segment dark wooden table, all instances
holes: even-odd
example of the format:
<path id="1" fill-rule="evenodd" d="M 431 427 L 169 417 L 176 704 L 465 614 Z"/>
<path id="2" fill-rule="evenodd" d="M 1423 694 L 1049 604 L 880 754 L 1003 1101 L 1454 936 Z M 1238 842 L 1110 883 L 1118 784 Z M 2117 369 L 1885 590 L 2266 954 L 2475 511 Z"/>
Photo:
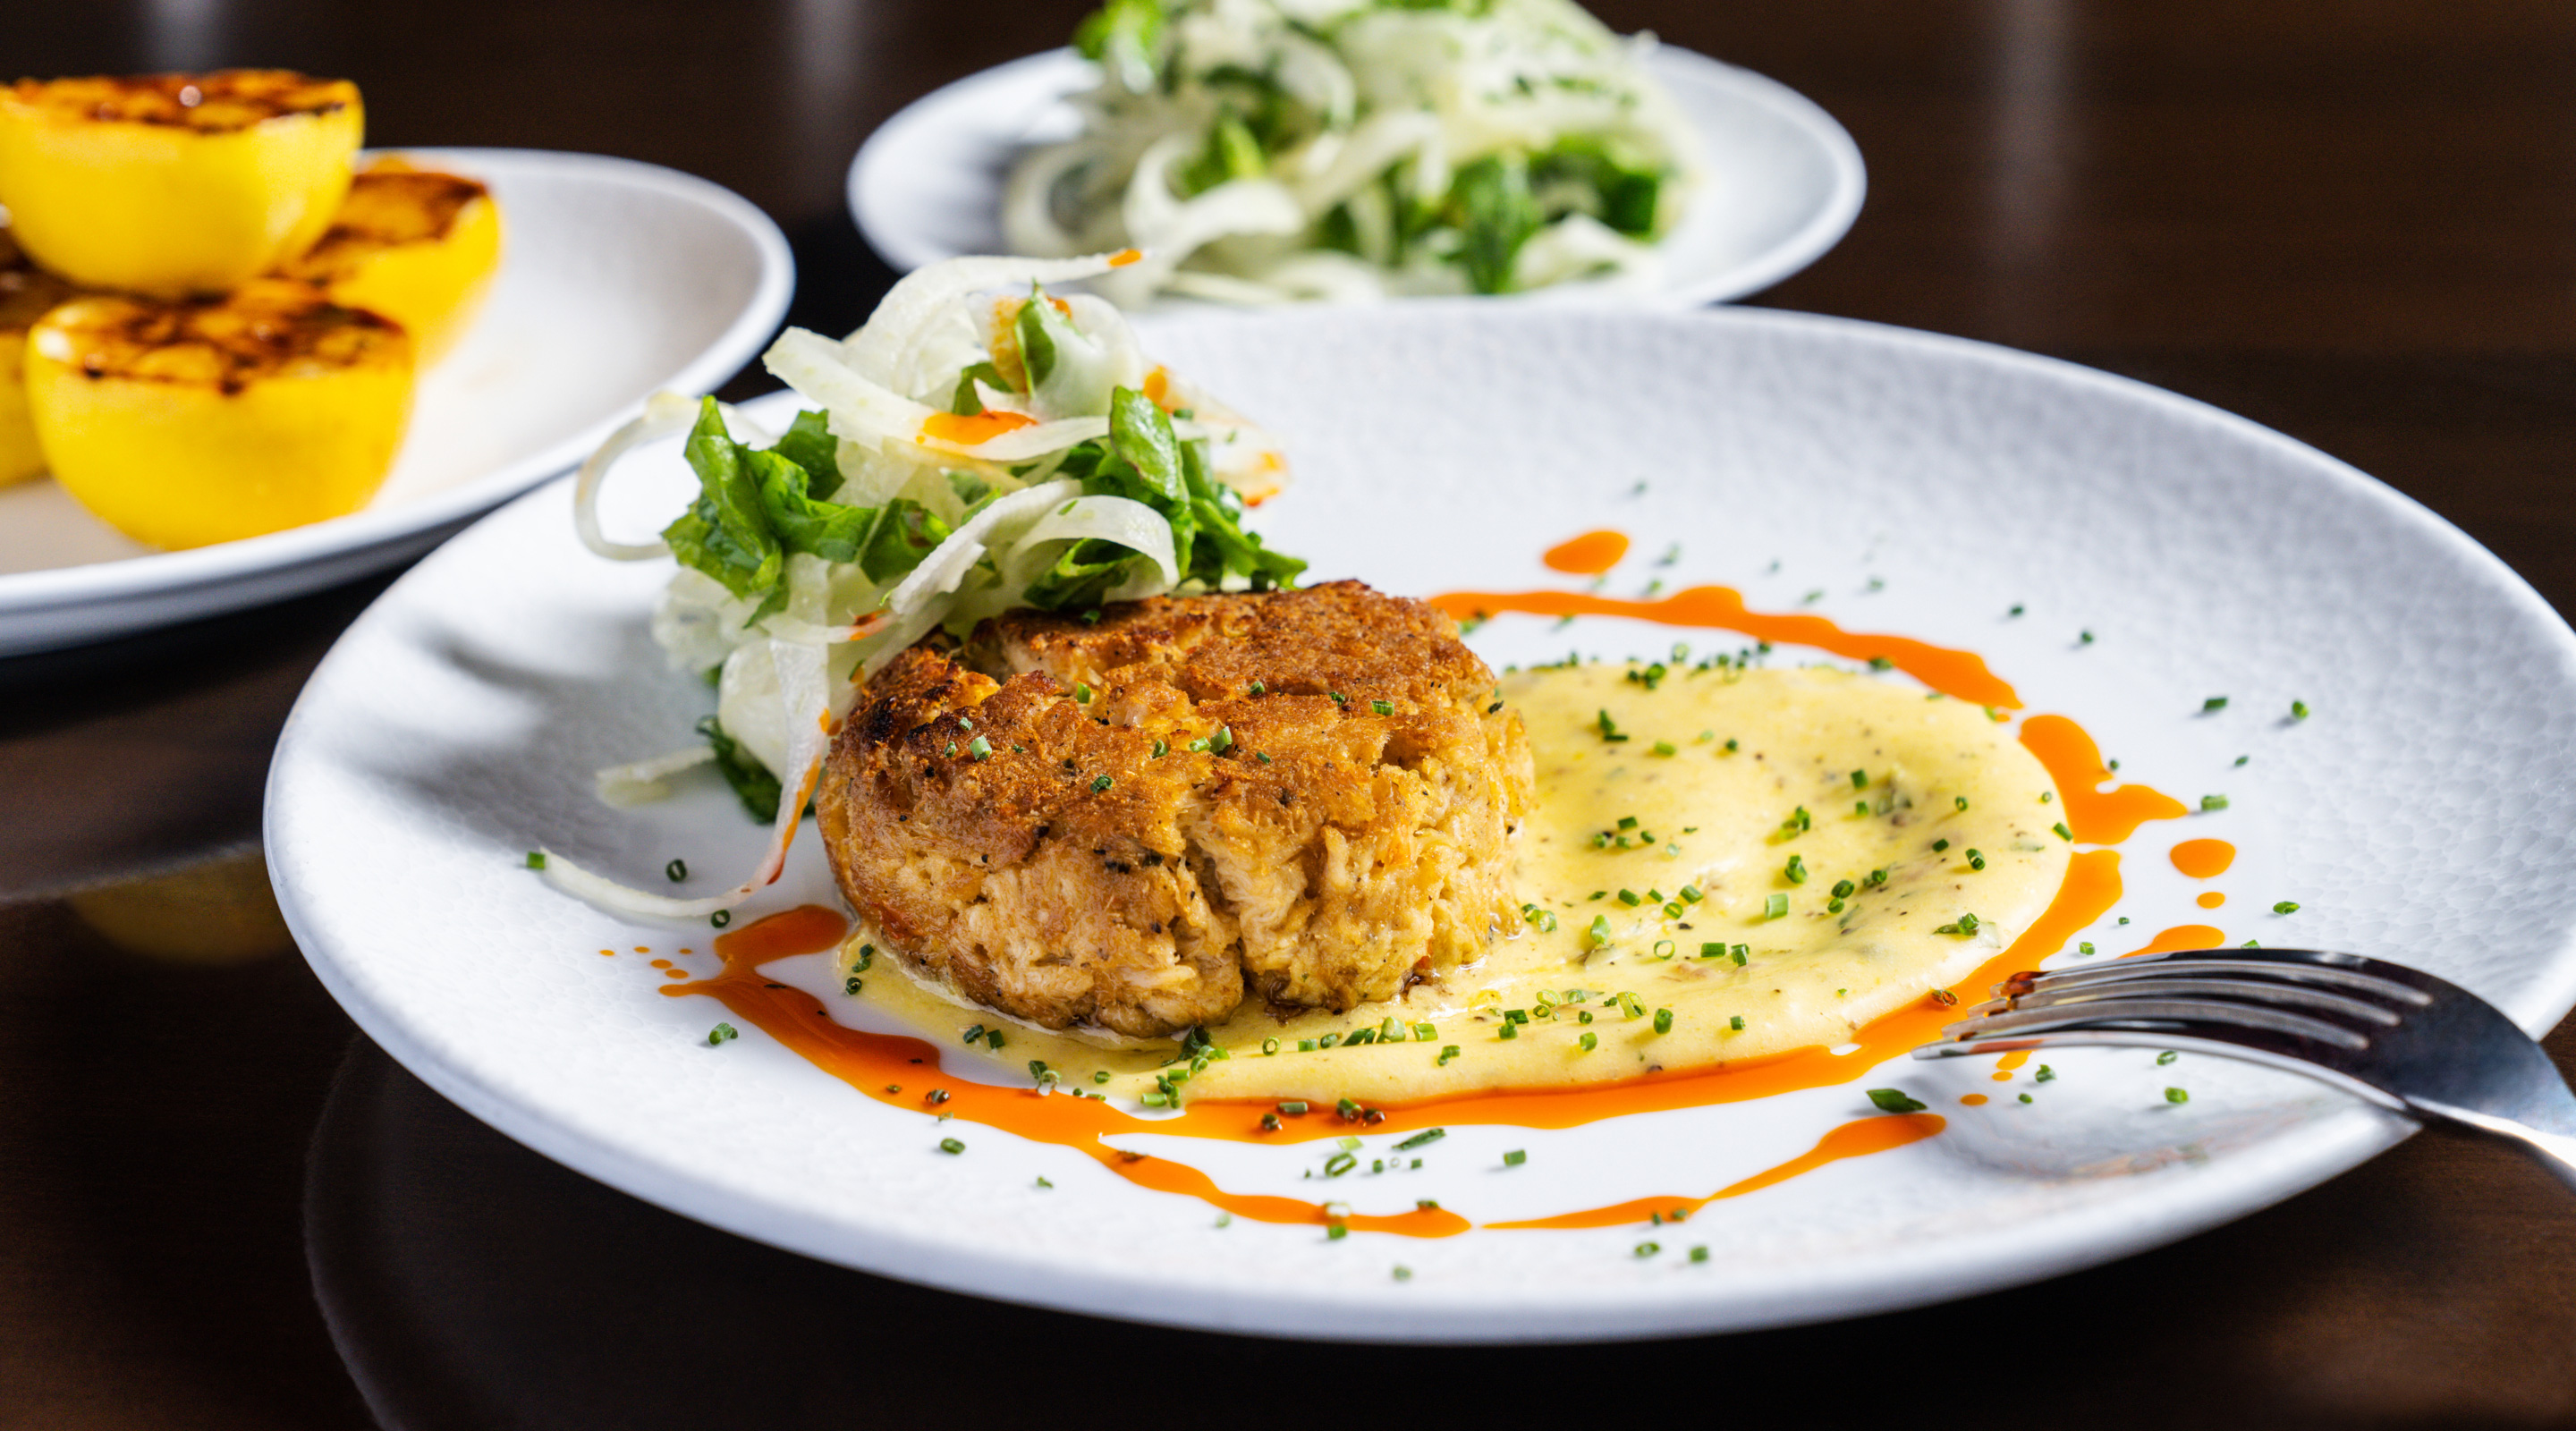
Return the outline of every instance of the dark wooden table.
<path id="1" fill-rule="evenodd" d="M 0 1426 L 363 1426 L 367 1424 L 576 1426 L 1162 1422 L 1433 1424 L 1470 1415 L 1538 1426 L 1648 1416 L 1675 1398 L 1703 1421 L 2283 1426 L 2576 1425 L 2576 1204 L 2539 1172 L 2492 1149 L 2428 1135 L 2317 1191 L 2198 1239 L 2045 1285 L 1864 1321 L 1704 1341 L 1540 1352 L 1333 1349 L 1132 1327 L 986 1304 L 822 1267 L 679 1220 L 552 1166 L 463 1117 L 355 1037 L 258 904 L 257 799 L 271 741 L 298 684 L 380 581 L 153 639 L 0 665 Z M 1606 0 L 1605 17 L 1779 77 L 1840 117 L 1870 161 L 1869 206 L 1839 249 L 1756 301 L 1992 339 L 2094 364 L 2233 408 L 2356 463 L 2456 521 L 2569 611 L 2576 576 L 2576 6 L 2542 0 L 2128 0 L 1851 0 L 1805 4 Z M 0 70 L 31 75 L 259 63 L 353 76 L 365 87 L 376 142 L 531 146 L 626 154 L 710 176 L 763 205 L 793 237 L 801 272 L 794 321 L 846 330 L 890 280 L 841 210 L 842 168 L 871 126 L 934 85 L 1062 39 L 1080 2 L 457 0 L 405 7 L 309 0 L 56 0 L 0 6 Z M 183 926 L 177 954 L 119 923 L 158 907 Z"/>

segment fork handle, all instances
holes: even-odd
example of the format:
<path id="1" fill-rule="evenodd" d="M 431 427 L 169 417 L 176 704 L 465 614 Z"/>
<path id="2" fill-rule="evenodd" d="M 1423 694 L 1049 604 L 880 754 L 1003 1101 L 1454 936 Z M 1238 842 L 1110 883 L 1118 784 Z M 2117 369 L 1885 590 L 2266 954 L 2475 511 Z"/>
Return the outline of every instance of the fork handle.
<path id="1" fill-rule="evenodd" d="M 2576 1191 L 2576 1137 L 2540 1130 L 2518 1121 L 2453 1107 L 2418 1103 L 2414 1105 L 2419 1110 L 2455 1124 L 2481 1131 L 2517 1144 L 2570 1188 Z"/>

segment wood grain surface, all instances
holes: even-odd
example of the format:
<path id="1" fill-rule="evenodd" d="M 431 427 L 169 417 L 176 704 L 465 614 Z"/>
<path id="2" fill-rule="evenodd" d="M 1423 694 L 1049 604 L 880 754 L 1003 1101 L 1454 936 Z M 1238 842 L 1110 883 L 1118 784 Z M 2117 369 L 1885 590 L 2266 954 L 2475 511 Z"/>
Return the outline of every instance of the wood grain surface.
<path id="1" fill-rule="evenodd" d="M 1102 1426 L 1214 1415 L 1230 1423 L 1440 1424 L 1469 1414 L 1536 1426 L 1670 1413 L 1763 1426 L 1991 1422 L 2030 1426 L 2576 1426 L 2576 1203 L 2540 1172 L 2489 1146 L 2427 1135 L 2324 1187 L 2192 1241 L 2039 1286 L 1858 1322 L 1701 1341 L 1552 1351 L 1332 1349 L 1131 1327 L 979 1302 L 823 1267 L 678 1220 L 562 1170 L 465 1118 L 363 1043 L 256 909 L 258 796 L 271 741 L 303 677 L 381 582 L 110 647 L 0 662 L 0 1427 L 922 1426 L 1027 1419 Z M 1604 0 L 1604 18 L 1770 74 L 1814 98 L 1851 129 L 1871 167 L 1868 206 L 1838 249 L 1754 302 L 1987 338 L 2103 367 L 2231 408 L 2353 462 L 2460 524 L 2568 612 L 2576 578 L 2576 6 L 2544 0 L 1808 0 Z M 841 173 L 871 127 L 935 85 L 1062 40 L 1082 6 L 997 0 L 457 0 L 402 6 L 319 0 L 57 0 L 0 6 L 0 72 L 39 75 L 260 63 L 351 76 L 366 90 L 371 143 L 501 145 L 625 154 L 702 174 L 752 198 L 790 233 L 801 269 L 793 322 L 846 330 L 891 280 L 841 210 Z M 192 936 L 172 943 L 133 926 L 137 907 Z"/>

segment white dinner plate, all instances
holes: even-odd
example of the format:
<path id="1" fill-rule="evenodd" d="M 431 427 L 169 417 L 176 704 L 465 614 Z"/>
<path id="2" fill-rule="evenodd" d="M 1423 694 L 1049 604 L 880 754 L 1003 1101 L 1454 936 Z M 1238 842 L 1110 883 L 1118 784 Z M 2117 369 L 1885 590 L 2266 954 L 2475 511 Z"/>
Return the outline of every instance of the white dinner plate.
<path id="1" fill-rule="evenodd" d="M 974 1293 L 1125 1318 L 1306 1337 L 1457 1341 L 1633 1337 L 1782 1324 L 1949 1298 L 2108 1260 L 2238 1216 L 2344 1170 L 2403 1136 L 2404 1123 L 2288 1074 L 2133 1050 L 2068 1050 L 2044 1085 L 1981 1060 L 1889 1063 L 1846 1085 L 1548 1131 L 1455 1125 L 1416 1171 L 1366 1171 L 1320 1179 L 1331 1141 L 1264 1147 L 1161 1137 L 1142 1119 L 1117 1143 L 1200 1166 L 1229 1192 L 1346 1201 L 1357 1214 L 1405 1211 L 1427 1196 L 1480 1226 L 1446 1240 L 1223 1220 L 1194 1198 L 1139 1189 L 1078 1152 L 864 1098 L 756 1030 L 711 1048 L 712 1000 L 662 996 L 649 957 L 712 973 L 707 927 L 636 927 L 555 895 L 520 865 L 540 845 L 643 882 L 685 857 L 688 892 L 724 888 L 761 840 L 711 775 L 663 805 L 619 813 L 592 800 L 591 771 L 683 743 L 710 694 L 665 668 L 645 629 L 665 568 L 586 556 L 560 484 L 508 506 L 421 563 L 360 619 L 317 671 L 281 737 L 268 795 L 268 854 L 285 914 L 320 977 L 371 1038 L 466 1110 L 550 1156 L 656 1204 L 813 1257 Z M 1572 533 L 1611 526 L 1638 538 L 1607 591 L 1720 582 L 1757 610 L 1800 611 L 1981 653 L 2033 711 L 2074 716 L 2132 780 L 2226 809 L 2146 825 L 2121 848 L 2125 898 L 2078 938 L 2114 957 L 2167 927 L 2213 922 L 2228 940 L 2346 948 L 2426 967 L 2491 999 L 2536 1033 L 2576 1001 L 2576 841 L 2556 792 L 2576 787 L 2576 636 L 2496 558 L 2406 498 L 2311 448 L 2207 406 L 2092 370 L 1961 340 L 1787 313 L 1642 314 L 1460 303 L 1173 320 L 1155 332 L 1156 355 L 1286 438 L 1298 480 L 1256 515 L 1275 545 L 1398 593 L 1569 587 L 1538 555 Z M 1948 1117 L 1943 1134 L 1714 1204 L 1683 1227 L 1518 1232 L 1484 1224 L 1726 1187 L 1806 1152 L 1827 1128 L 1871 1114 L 1869 1087 L 1901 1087 Z M 1500 617 L 1471 638 L 1496 663 L 1747 643 L 1618 619 Z M 611 527 L 639 531 L 677 510 L 689 484 L 669 451 L 620 488 Z M 835 896 L 810 837 L 784 880 L 736 918 Z M 2176 871 L 2167 850 L 2198 836 L 2235 843 L 2236 867 L 2205 885 Z M 821 956 L 767 965 L 779 981 L 832 993 Z"/>
<path id="2" fill-rule="evenodd" d="M 1661 246 L 1665 267 L 1662 287 L 1646 295 L 1568 288 L 1539 291 L 1520 300 L 1611 301 L 1680 309 L 1733 299 L 1764 289 L 1813 263 L 1847 232 L 1864 202 L 1865 172 L 1858 148 L 1841 125 L 1814 103 L 1773 79 L 1681 49 L 1661 45 L 1647 61 L 1701 137 L 1708 175 L 1683 221 Z M 999 218 L 1004 176 L 1024 146 L 1071 136 L 1077 119 L 1065 97 L 1093 83 L 1094 67 L 1066 49 L 1021 58 L 954 82 L 909 105 L 872 134 L 854 159 L 846 182 L 850 210 L 869 243 L 899 271 L 960 255 L 1007 252 Z"/>
<path id="3" fill-rule="evenodd" d="M 401 150 L 404 155 L 487 182 L 503 210 L 503 260 L 482 310 L 456 349 L 421 377 L 405 442 L 384 487 L 366 508 L 343 518 L 189 551 L 155 552 L 98 521 L 49 479 L 0 492 L 0 656 L 80 644 L 284 598 L 378 570 L 422 551 L 474 516 L 576 463 L 657 388 L 703 391 L 728 378 L 774 334 L 793 290 L 793 261 L 783 235 L 762 211 L 719 185 L 657 166 L 597 155 L 494 149 Z"/>

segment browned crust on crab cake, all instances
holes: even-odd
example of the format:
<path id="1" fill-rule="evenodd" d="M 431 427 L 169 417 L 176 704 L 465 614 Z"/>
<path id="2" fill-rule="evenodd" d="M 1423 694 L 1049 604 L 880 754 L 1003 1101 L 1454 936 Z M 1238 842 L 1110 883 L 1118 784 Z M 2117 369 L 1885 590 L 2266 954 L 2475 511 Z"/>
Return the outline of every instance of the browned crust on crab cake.
<path id="1" fill-rule="evenodd" d="M 1092 1026 L 1134 1036 L 1162 1036 L 1225 1017 L 1248 995 L 1281 1007 L 1351 1008 L 1471 959 L 1512 925 L 1508 843 L 1530 800 L 1532 764 L 1518 716 L 1495 702 L 1493 675 L 1437 609 L 1344 581 L 1298 591 L 1156 599 L 1110 606 L 1097 622 L 1024 611 L 983 623 L 963 654 L 915 646 L 870 681 L 827 761 L 816 805 L 824 843 L 844 896 L 914 968 L 982 1004 L 1050 1028 Z"/>

